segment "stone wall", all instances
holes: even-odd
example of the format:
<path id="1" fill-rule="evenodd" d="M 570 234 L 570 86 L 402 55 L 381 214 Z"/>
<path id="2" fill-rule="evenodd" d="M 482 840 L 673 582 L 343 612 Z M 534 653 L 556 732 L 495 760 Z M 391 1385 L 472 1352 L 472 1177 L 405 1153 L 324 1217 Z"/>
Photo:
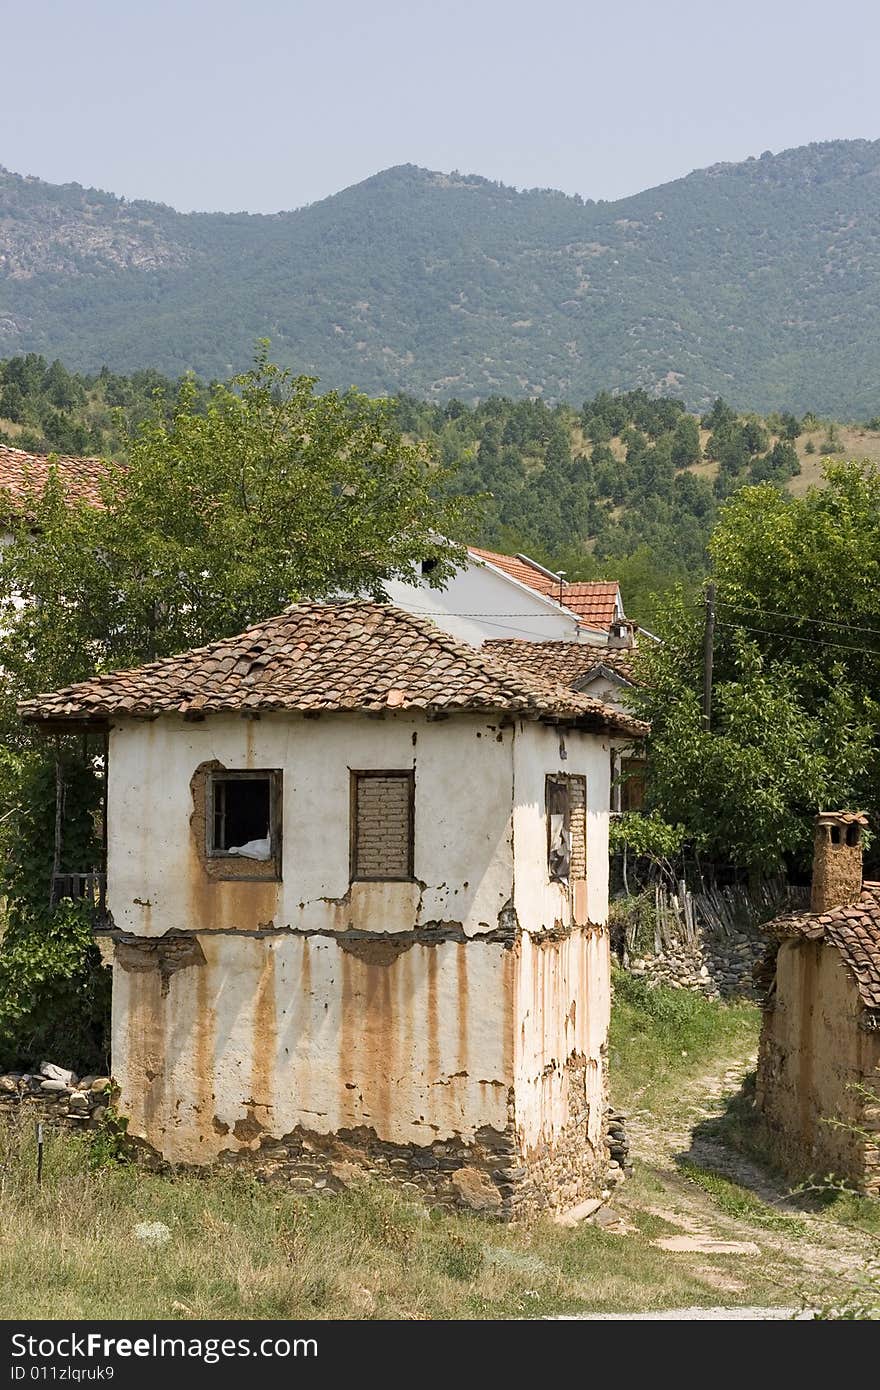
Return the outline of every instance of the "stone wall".
<path id="1" fill-rule="evenodd" d="M 515 1130 L 513 1091 L 508 1100 L 510 1120 L 504 1132 L 484 1127 L 470 1144 L 454 1138 L 423 1146 L 387 1143 L 366 1127 L 325 1136 L 299 1127 L 279 1139 L 262 1136 L 252 1149 L 223 1151 L 216 1165 L 253 1171 L 259 1181 L 317 1195 L 330 1195 L 368 1182 L 387 1185 L 443 1208 L 467 1210 L 508 1221 L 561 1212 L 623 1180 L 627 1151 L 620 1115 L 609 1106 L 603 1125 L 603 1142 L 598 1154 L 587 1141 L 587 1112 L 575 1113 L 561 1141 L 523 1157 Z"/>
<path id="2" fill-rule="evenodd" d="M 781 881 L 770 881 L 754 892 L 737 885 L 692 893 L 682 882 L 675 893 L 659 884 L 636 895 L 618 897 L 612 905 L 612 947 L 624 968 L 634 975 L 674 987 L 698 991 L 713 999 L 736 997 L 759 998 L 761 993 L 752 973 L 766 952 L 767 938 L 761 925 L 781 912 L 807 906 L 808 890 L 789 886 Z"/>
<path id="3" fill-rule="evenodd" d="M 658 983 L 703 993 L 710 999 L 737 997 L 756 998 L 757 994 L 752 971 L 766 950 L 766 938 L 758 928 L 739 931 L 719 939 L 706 930 L 699 929 L 696 940 L 669 943 L 657 952 L 644 952 L 624 958 L 625 968 L 632 974 Z"/>
<path id="4" fill-rule="evenodd" d="M 62 1068 L 49 1066 L 47 1071 L 34 1074 L 14 1072 L 0 1075 L 0 1116 L 8 1120 L 52 1123 L 72 1129 L 93 1129 L 105 1118 L 113 1093 L 111 1078 L 91 1076 L 81 1078 Z"/>

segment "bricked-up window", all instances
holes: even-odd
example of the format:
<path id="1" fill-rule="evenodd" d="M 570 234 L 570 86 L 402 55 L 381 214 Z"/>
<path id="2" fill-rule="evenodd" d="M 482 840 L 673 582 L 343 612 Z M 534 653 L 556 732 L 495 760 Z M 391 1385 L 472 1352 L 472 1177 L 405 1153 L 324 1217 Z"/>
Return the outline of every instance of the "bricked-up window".
<path id="1" fill-rule="evenodd" d="M 545 786 L 546 803 L 548 872 L 551 880 L 565 883 L 586 878 L 586 780 L 583 776 L 563 774 L 547 775 Z"/>
<path id="2" fill-rule="evenodd" d="M 209 807 L 208 848 L 211 855 L 237 857 L 260 861 L 267 861 L 276 856 L 278 832 L 278 812 L 281 771 L 225 771 L 211 777 Z"/>
<path id="3" fill-rule="evenodd" d="M 585 880 L 587 876 L 586 813 L 586 778 L 581 775 L 572 775 L 568 777 L 570 802 L 571 859 L 570 876 L 572 881 Z"/>
<path id="4" fill-rule="evenodd" d="M 372 771 L 352 773 L 352 878 L 371 880 L 410 880 L 413 876 L 414 838 L 414 773 L 410 771 Z"/>

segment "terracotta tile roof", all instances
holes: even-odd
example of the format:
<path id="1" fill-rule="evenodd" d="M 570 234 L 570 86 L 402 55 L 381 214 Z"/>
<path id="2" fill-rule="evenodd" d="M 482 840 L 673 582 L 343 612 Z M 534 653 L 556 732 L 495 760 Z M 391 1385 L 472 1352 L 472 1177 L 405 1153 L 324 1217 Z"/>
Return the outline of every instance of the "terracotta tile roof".
<path id="1" fill-rule="evenodd" d="M 490 563 L 521 583 L 543 595 L 558 598 L 559 590 L 559 581 L 544 573 L 538 566 L 516 556 L 511 556 L 469 546 L 468 550 L 470 555 Z"/>
<path id="2" fill-rule="evenodd" d="M 18 711 L 27 721 L 106 721 L 116 716 L 150 716 L 174 712 L 191 715 L 225 711 L 373 711 L 415 709 L 436 712 L 473 711 L 521 712 L 524 716 L 558 718 L 638 736 L 646 732 L 646 725 L 590 697 L 495 660 L 441 631 L 433 622 L 391 606 L 362 600 L 335 604 L 303 603 L 236 636 L 129 671 L 104 675 L 22 703 Z"/>
<path id="3" fill-rule="evenodd" d="M 801 937 L 806 940 L 823 941 L 836 947 L 853 975 L 863 1003 L 869 1009 L 880 1010 L 880 882 L 867 882 L 863 884 L 861 896 L 855 905 L 837 908 L 822 914 L 808 913 L 783 915 L 767 924 L 767 930 L 776 937 Z"/>
<path id="4" fill-rule="evenodd" d="M 559 641 L 535 642 L 523 639 L 489 639 L 483 643 L 481 650 L 494 659 L 516 666 L 537 676 L 558 681 L 571 688 L 578 686 L 602 666 L 615 672 L 628 682 L 635 683 L 632 649 L 611 648 L 583 643 Z"/>
<path id="5" fill-rule="evenodd" d="M 616 604 L 619 593 L 619 584 L 615 581 L 588 581 L 560 584 L 560 580 L 546 573 L 536 564 L 520 556 L 511 556 L 469 546 L 468 551 L 471 556 L 489 563 L 536 592 L 557 602 L 561 599 L 562 605 L 575 615 L 584 626 L 599 630 L 608 630 L 616 614 Z"/>
<path id="6" fill-rule="evenodd" d="M 4 510 L 4 503 L 9 499 L 12 504 L 11 510 L 18 514 L 27 516 L 29 502 L 44 489 L 53 465 L 67 494 L 72 500 L 98 507 L 103 506 L 99 483 L 107 476 L 108 466 L 103 459 L 29 453 L 0 443 L 0 511 Z"/>
<path id="7" fill-rule="evenodd" d="M 581 582 L 566 584 L 563 589 L 562 603 L 579 617 L 582 623 L 589 627 L 608 630 L 616 614 L 616 602 L 619 592 L 619 583 L 615 582 Z"/>

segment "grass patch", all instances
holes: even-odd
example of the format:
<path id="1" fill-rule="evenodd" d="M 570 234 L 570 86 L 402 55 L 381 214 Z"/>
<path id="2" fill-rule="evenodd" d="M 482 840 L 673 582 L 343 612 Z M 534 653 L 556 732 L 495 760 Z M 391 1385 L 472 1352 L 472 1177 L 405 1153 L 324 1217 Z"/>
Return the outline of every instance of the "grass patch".
<path id="1" fill-rule="evenodd" d="M 626 1105 L 636 1101 L 650 1109 L 662 1109 L 679 1081 L 700 1072 L 710 1060 L 720 1055 L 743 1056 L 756 1047 L 760 1024 L 760 1012 L 756 1005 L 747 1001 L 714 1002 L 695 992 L 651 985 L 618 969 L 613 976 L 614 994 L 609 1043 L 609 1062 L 612 1093 L 616 1103 Z"/>
<path id="2" fill-rule="evenodd" d="M 710 1195 L 720 1209 L 728 1216 L 771 1230 L 783 1231 L 793 1236 L 803 1236 L 807 1229 L 805 1222 L 797 1217 L 786 1213 L 763 1201 L 748 1189 L 722 1175 L 687 1162 L 679 1164 L 679 1170 L 684 1177 Z"/>
<path id="3" fill-rule="evenodd" d="M 234 1171 L 167 1177 L 119 1163 L 90 1169 L 88 1141 L 70 1133 L 47 1134 L 43 1187 L 36 1187 L 33 1126 L 27 1123 L 0 1134 L 0 1269 L 6 1318 L 396 1318 L 515 1318 L 591 1310 L 633 1310 L 717 1303 L 718 1291 L 701 1256 L 670 1258 L 649 1244 L 653 1229 L 623 1238 L 586 1224 L 569 1231 L 544 1220 L 521 1230 L 458 1214 L 432 1211 L 378 1183 L 332 1197 L 303 1195 L 264 1185 Z M 780 1296 L 756 1264 L 738 1302 L 775 1302 Z M 167 1228 L 167 1238 L 153 1242 L 137 1238 L 138 1224 L 155 1233 L 157 1222 Z"/>

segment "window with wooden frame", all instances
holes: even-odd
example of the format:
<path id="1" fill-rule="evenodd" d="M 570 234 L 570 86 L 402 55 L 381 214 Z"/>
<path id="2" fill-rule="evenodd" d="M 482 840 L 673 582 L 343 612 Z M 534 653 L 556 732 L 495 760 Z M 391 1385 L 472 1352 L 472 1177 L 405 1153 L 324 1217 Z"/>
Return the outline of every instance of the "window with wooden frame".
<path id="1" fill-rule="evenodd" d="M 414 873 L 414 800 L 415 780 L 414 771 L 352 771 L 351 779 L 351 880 L 412 880 Z"/>
<path id="2" fill-rule="evenodd" d="M 280 876 L 282 774 L 280 770 L 229 770 L 225 768 L 210 775 L 206 800 L 206 847 L 209 858 L 235 861 L 236 877 L 246 876 L 249 864 L 257 877 L 265 877 L 268 867 L 274 865 Z"/>
<path id="3" fill-rule="evenodd" d="M 646 798 L 647 764 L 645 759 L 634 757 L 622 757 L 620 763 L 620 809 L 624 812 L 640 812 L 644 810 Z"/>
<path id="4" fill-rule="evenodd" d="M 571 810 L 568 780 L 564 776 L 547 775 L 545 782 L 545 793 L 547 832 L 547 853 L 548 871 L 551 881 L 567 883 L 570 875 L 571 855 Z"/>

